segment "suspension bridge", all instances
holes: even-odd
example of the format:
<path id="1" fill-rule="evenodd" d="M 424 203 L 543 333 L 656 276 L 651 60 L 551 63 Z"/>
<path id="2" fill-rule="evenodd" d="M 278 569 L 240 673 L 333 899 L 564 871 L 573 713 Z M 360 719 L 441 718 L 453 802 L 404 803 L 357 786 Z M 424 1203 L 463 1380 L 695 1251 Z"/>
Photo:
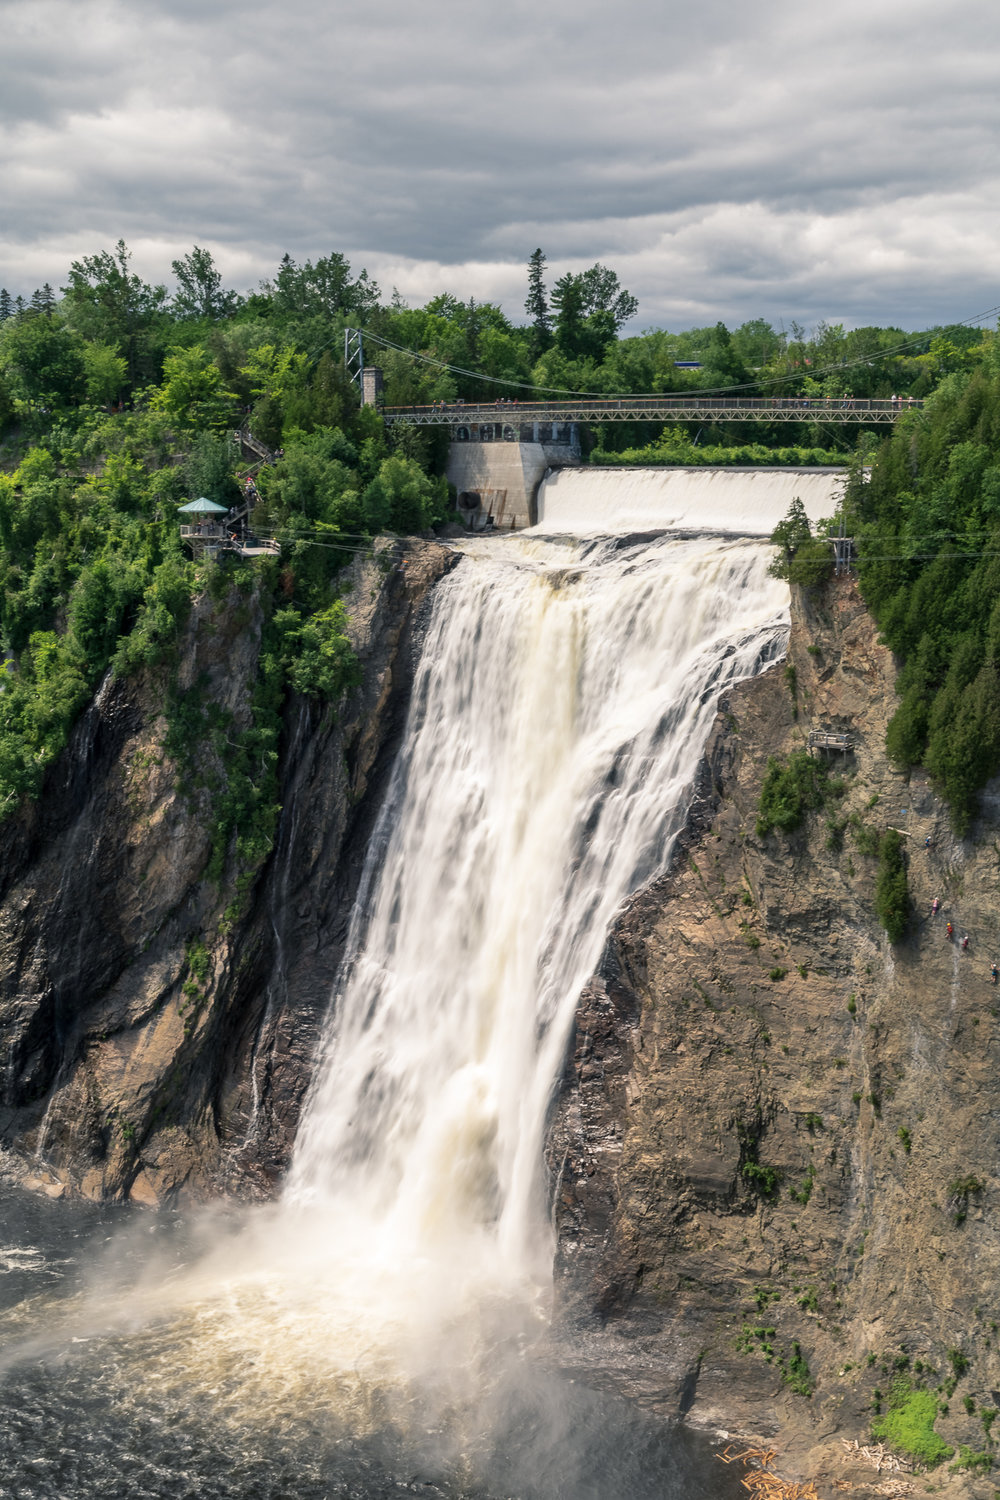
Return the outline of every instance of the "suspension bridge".
<path id="1" fill-rule="evenodd" d="M 672 422 L 818 423 L 861 426 L 895 423 L 902 415 L 920 410 L 924 402 L 911 398 L 869 399 L 852 397 L 746 396 L 581 396 L 565 401 L 440 402 L 428 405 L 386 406 L 378 402 L 373 389 L 364 393 L 368 403 L 378 405 L 385 422 L 425 426 L 447 426 L 454 440 L 540 441 L 539 428 L 557 429 L 574 423 Z"/>

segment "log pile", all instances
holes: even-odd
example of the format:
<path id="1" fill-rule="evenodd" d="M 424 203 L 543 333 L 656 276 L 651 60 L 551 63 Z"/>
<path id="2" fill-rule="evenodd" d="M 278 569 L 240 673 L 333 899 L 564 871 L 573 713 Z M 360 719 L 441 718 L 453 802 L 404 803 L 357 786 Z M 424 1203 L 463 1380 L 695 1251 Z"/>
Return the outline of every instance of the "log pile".
<path id="1" fill-rule="evenodd" d="M 718 1456 L 725 1464 L 741 1463 L 750 1470 L 741 1480 L 741 1484 L 758 1500 L 820 1500 L 813 1482 L 803 1484 L 787 1481 L 771 1470 L 777 1455 L 776 1450 L 752 1447 L 737 1451 L 731 1443 Z"/>

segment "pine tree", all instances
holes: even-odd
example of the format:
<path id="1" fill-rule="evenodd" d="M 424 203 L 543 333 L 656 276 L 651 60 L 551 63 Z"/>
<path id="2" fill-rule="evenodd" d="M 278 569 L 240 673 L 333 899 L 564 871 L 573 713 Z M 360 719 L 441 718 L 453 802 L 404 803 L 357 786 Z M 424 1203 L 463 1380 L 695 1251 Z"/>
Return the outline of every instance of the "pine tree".
<path id="1" fill-rule="evenodd" d="M 528 277 L 529 293 L 524 306 L 532 320 L 532 358 L 537 359 L 552 343 L 552 324 L 544 281 L 546 257 L 541 249 L 537 248 L 530 257 L 528 267 Z"/>
<path id="2" fill-rule="evenodd" d="M 14 308 L 13 300 L 9 292 L 6 288 L 0 288 L 0 321 L 4 321 L 13 316 Z"/>

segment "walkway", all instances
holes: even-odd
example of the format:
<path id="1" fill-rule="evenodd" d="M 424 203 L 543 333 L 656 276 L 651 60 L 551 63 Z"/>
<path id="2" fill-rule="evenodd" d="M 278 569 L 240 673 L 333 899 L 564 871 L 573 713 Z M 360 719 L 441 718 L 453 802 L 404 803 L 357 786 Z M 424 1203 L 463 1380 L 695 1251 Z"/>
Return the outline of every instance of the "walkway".
<path id="1" fill-rule="evenodd" d="M 509 441 L 539 441 L 537 427 L 581 422 L 783 422 L 863 425 L 892 423 L 905 413 L 921 410 L 924 402 L 909 398 L 881 400 L 855 398 L 757 397 L 692 397 L 666 396 L 581 397 L 571 401 L 551 402 L 508 401 L 385 407 L 381 411 L 387 423 L 403 422 L 420 426 L 449 426 L 455 439 L 472 438 L 472 426 L 481 430 L 474 435 L 483 439 L 482 427 L 500 428 L 490 436 Z"/>

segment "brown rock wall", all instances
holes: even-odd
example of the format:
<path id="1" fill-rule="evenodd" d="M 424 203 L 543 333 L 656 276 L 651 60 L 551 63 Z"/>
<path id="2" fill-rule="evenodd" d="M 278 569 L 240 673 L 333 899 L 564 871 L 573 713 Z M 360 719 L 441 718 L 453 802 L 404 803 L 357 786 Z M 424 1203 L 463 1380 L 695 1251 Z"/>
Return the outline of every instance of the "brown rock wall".
<path id="1" fill-rule="evenodd" d="M 961 842 L 923 775 L 902 776 L 886 762 L 883 737 L 895 704 L 894 665 L 850 580 L 833 584 L 821 605 L 796 597 L 788 662 L 730 693 L 719 714 L 689 832 L 668 876 L 635 897 L 615 928 L 602 970 L 582 999 L 567 1082 L 554 1125 L 558 1295 L 579 1328 L 589 1328 L 589 1368 L 665 1410 L 686 1411 L 702 1425 L 778 1435 L 799 1472 L 856 1483 L 864 1494 L 872 1473 L 841 1467 L 842 1438 L 864 1437 L 876 1403 L 899 1374 L 948 1383 L 952 1348 L 970 1361 L 937 1427 L 950 1443 L 985 1449 L 978 1409 L 1000 1405 L 1000 1230 L 1000 997 L 989 981 L 989 963 L 1000 954 L 997 832 L 989 815 Z M 756 835 L 755 818 L 767 759 L 801 745 L 810 727 L 850 730 L 856 750 L 830 770 L 845 779 L 844 792 L 792 834 Z M 914 913 L 905 940 L 891 947 L 873 915 L 876 860 L 867 850 L 888 825 L 906 833 Z M 993 1481 L 954 1477 L 949 1490 L 993 1496 Z M 809 1367 L 810 1399 L 794 1391 L 796 1348 Z M 971 939 L 967 952 L 944 936 L 948 919 Z M 954 1184 L 970 1178 L 982 1186 L 957 1199 Z"/>
<path id="2" fill-rule="evenodd" d="M 0 1133 L 30 1161 L 33 1179 L 49 1187 L 151 1203 L 177 1194 L 267 1193 L 286 1162 L 343 943 L 368 833 L 406 709 L 419 630 L 430 588 L 457 556 L 439 543 L 383 543 L 354 566 L 347 600 L 352 638 L 363 668 L 363 681 L 334 712 L 302 698 L 289 703 L 281 748 L 279 821 L 274 849 L 235 911 L 233 876 L 217 884 L 206 877 L 213 811 L 209 792 L 189 790 L 163 750 L 165 676 L 104 684 L 49 779 L 43 799 L 0 828 Z M 260 642 L 257 602 L 234 594 L 221 606 L 206 596 L 195 605 L 182 647 L 179 686 L 206 694 L 241 726 L 247 722 Z M 187 952 L 195 942 L 206 949 L 206 973 L 192 974 Z"/>

